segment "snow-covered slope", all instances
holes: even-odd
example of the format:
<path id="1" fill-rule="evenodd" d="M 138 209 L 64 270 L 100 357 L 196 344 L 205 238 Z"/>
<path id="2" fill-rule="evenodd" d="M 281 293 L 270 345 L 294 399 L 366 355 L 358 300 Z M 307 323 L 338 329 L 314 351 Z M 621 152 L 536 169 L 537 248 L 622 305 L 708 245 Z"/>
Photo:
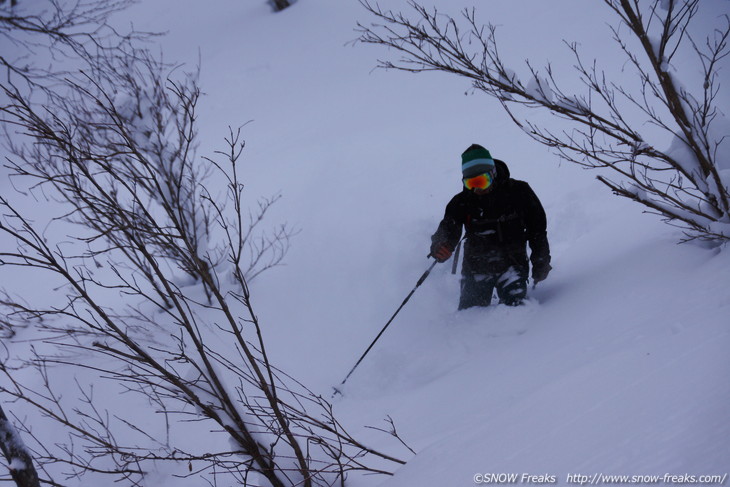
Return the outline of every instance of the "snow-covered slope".
<path id="1" fill-rule="evenodd" d="M 355 0 L 303 0 L 275 15 L 263 0 L 202 2 L 161 0 L 141 3 L 123 15 L 140 29 L 169 31 L 160 41 L 166 59 L 190 63 L 202 60 L 200 121 L 201 155 L 220 148 L 228 126 L 246 125 L 245 177 L 250 197 L 283 193 L 268 222 L 286 221 L 301 229 L 284 266 L 263 274 L 252 283 L 254 304 L 265 329 L 271 360 L 315 391 L 329 396 L 427 268 L 429 240 L 450 197 L 460 189 L 459 155 L 470 143 L 480 143 L 509 164 L 513 177 L 530 182 L 547 210 L 554 272 L 532 292 L 526 306 L 516 309 L 500 306 L 457 313 L 458 277 L 450 274 L 450 264 L 438 266 L 353 375 L 335 405 L 337 417 L 376 447 L 391 448 L 392 440 L 364 425 L 380 426 L 388 414 L 416 454 L 394 477 L 350 476 L 352 487 L 467 486 L 481 473 L 547 474 L 564 484 L 568 474 L 724 474 L 730 471 L 730 254 L 676 243 L 681 235 L 635 205 L 612 196 L 590 173 L 563 163 L 516 128 L 495 101 L 471 92 L 465 81 L 439 74 L 419 75 L 371 70 L 385 51 L 351 43 L 356 22 L 370 20 Z M 493 0 L 488 3 L 440 1 L 447 12 L 474 3 L 484 20 L 499 25 L 506 58 L 519 62 L 524 58 L 571 65 L 561 39 L 577 40 L 607 64 L 622 65 L 608 42 L 607 12 L 598 2 Z M 716 1 L 713 14 L 730 12 L 730 3 Z"/>
<path id="2" fill-rule="evenodd" d="M 444 76 L 371 71 L 376 58 L 389 55 L 369 47 L 348 45 L 356 21 L 369 21 L 356 2 L 304 0 L 277 16 L 261 6 L 237 14 L 238 29 L 227 28 L 233 17 L 224 5 L 189 43 L 202 45 L 203 83 L 217 120 L 204 128 L 210 144 L 219 125 L 254 120 L 246 129 L 253 189 L 283 192 L 279 215 L 302 228 L 285 267 L 266 274 L 255 285 L 256 301 L 277 361 L 323 395 L 344 376 L 427 267 L 428 240 L 450 196 L 459 189 L 458 154 L 472 142 L 481 143 L 509 164 L 515 177 L 529 181 L 547 208 L 555 271 L 535 292 L 531 303 L 522 309 L 495 308 L 456 313 L 458 281 L 445 264 L 436 269 L 349 381 L 336 410 L 350 425 L 379 424 L 387 414 L 393 417 L 400 433 L 420 453 L 385 486 L 470 485 L 478 472 L 548 473 L 566 481 L 567 473 L 725 473 L 730 465 L 730 428 L 724 408 L 730 401 L 730 258 L 691 246 L 676 246 L 678 235 L 633 205 L 609 195 L 588 172 L 566 166 L 519 131 L 489 98 L 468 94 L 466 82 Z M 481 14 L 500 27 L 505 49 L 512 59 L 565 61 L 562 38 L 579 40 L 610 66 L 615 52 L 605 43 L 587 40 L 593 31 L 606 33 L 605 10 L 585 2 L 524 2 L 520 9 L 506 2 L 493 2 Z M 381 478 L 357 478 L 354 485 L 380 485 Z M 382 435 L 372 434 L 374 444 L 384 441 Z M 457 11 L 454 3 L 439 7 Z"/>

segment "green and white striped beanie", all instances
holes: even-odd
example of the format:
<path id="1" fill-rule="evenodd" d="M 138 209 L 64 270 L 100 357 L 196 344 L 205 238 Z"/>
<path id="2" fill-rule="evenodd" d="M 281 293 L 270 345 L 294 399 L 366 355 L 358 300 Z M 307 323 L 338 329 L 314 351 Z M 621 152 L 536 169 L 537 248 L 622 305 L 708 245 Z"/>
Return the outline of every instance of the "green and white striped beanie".
<path id="1" fill-rule="evenodd" d="M 495 170 L 495 163 L 489 151 L 483 147 L 477 144 L 472 144 L 462 155 L 462 173 L 464 178 L 469 178 L 480 174 L 492 172 Z"/>

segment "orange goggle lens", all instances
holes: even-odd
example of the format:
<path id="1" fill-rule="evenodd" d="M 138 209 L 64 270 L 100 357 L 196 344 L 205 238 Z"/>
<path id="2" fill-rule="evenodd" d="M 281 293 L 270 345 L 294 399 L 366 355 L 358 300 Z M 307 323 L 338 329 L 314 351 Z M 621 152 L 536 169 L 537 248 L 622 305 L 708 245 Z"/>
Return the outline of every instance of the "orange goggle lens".
<path id="1" fill-rule="evenodd" d="M 488 173 L 484 173 L 471 178 L 464 178 L 463 183 L 466 188 L 470 190 L 479 189 L 486 189 L 492 184 L 493 180 L 492 175 Z"/>

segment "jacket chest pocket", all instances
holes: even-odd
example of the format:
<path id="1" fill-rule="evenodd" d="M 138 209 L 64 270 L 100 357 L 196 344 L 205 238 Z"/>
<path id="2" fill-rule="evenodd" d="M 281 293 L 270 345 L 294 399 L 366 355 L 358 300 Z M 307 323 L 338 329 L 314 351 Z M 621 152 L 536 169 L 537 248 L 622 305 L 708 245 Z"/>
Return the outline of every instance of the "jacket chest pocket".
<path id="1" fill-rule="evenodd" d="M 491 218 L 471 217 L 467 218 L 467 222 L 466 229 L 469 235 L 485 242 L 489 241 L 502 243 L 523 240 L 525 231 L 522 218 L 515 212 L 508 215 L 504 215 L 498 218 Z"/>

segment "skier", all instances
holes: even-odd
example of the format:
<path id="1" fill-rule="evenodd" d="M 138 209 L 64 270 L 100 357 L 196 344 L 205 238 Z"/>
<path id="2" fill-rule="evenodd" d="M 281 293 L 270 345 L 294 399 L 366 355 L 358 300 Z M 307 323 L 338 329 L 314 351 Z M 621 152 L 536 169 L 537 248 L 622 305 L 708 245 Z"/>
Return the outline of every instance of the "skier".
<path id="1" fill-rule="evenodd" d="M 445 216 L 432 237 L 431 254 L 437 261 L 443 262 L 449 259 L 461 238 L 462 226 L 466 229 L 459 309 L 490 305 L 495 287 L 500 303 L 512 306 L 520 305 L 526 296 L 529 268 L 526 244 L 529 243 L 533 283 L 537 283 L 547 278 L 551 268 L 549 247 L 546 229 L 546 217 L 543 207 L 528 183 L 510 178 L 509 168 L 502 160 L 492 158 L 489 151 L 480 145 L 472 144 L 462 155 L 463 190 L 452 198 L 446 207 Z"/>

